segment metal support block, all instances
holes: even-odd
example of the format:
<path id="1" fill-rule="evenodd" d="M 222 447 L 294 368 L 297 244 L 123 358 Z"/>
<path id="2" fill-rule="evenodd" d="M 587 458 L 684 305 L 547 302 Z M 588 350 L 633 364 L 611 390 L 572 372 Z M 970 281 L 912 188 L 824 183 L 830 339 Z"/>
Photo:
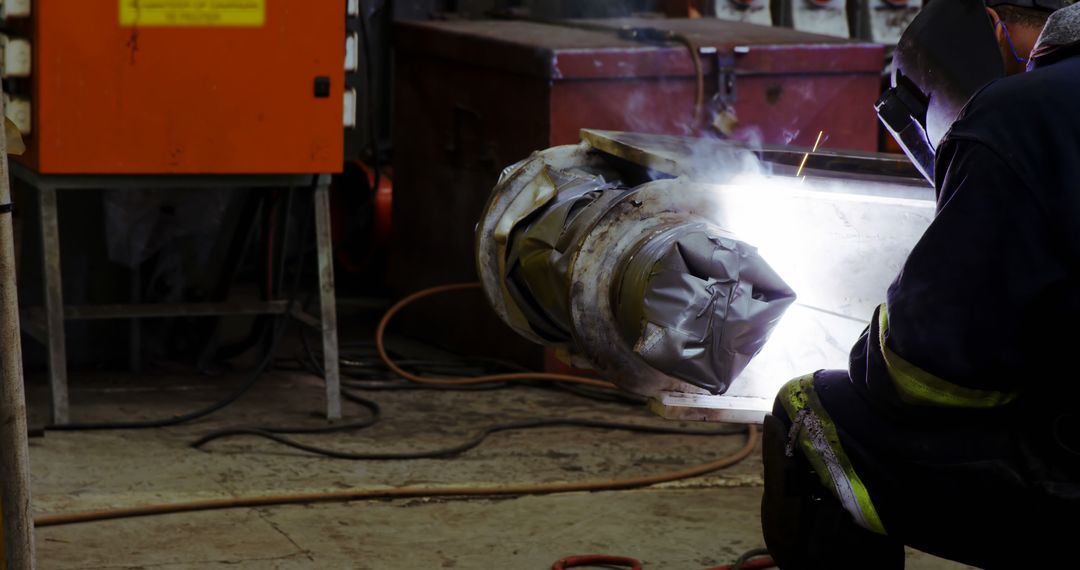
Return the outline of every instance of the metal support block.
<path id="1" fill-rule="evenodd" d="M 327 419 L 338 420 L 342 418 L 336 315 L 335 292 L 333 268 L 333 257 L 329 193 L 330 175 L 320 175 L 314 195 L 315 225 L 317 244 L 320 301 L 326 392 Z"/>
<path id="2" fill-rule="evenodd" d="M 236 301 L 216 303 L 170 303 L 79 305 L 64 307 L 65 318 L 69 320 L 94 320 L 128 318 L 132 319 L 178 317 L 223 316 L 234 315 L 284 315 L 288 308 L 288 300 L 266 301 Z"/>
<path id="3" fill-rule="evenodd" d="M 57 192 L 54 187 L 43 186 L 38 188 L 40 221 L 42 240 L 44 297 L 49 379 L 52 403 L 52 423 L 61 425 L 69 422 L 69 402 L 67 378 L 64 321 L 64 308 L 62 290 L 60 245 L 58 221 Z"/>

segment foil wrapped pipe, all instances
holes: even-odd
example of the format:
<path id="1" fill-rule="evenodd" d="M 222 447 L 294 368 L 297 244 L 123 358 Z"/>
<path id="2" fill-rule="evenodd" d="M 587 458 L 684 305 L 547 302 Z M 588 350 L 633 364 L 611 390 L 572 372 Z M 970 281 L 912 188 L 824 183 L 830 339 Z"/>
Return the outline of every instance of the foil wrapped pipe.
<path id="1" fill-rule="evenodd" d="M 486 295 L 501 318 L 525 337 L 556 348 L 577 366 L 594 369 L 626 390 L 654 398 L 665 390 L 721 395 L 764 345 L 785 311 L 795 301 L 795 294 L 752 246 L 718 226 L 713 218 L 718 208 L 715 193 L 671 179 L 654 180 L 630 188 L 585 145 L 549 148 L 508 169 L 493 192 L 477 231 L 478 267 Z"/>
<path id="2" fill-rule="evenodd" d="M 622 328 L 623 337 L 648 364 L 670 375 L 716 394 L 723 393 L 764 345 L 780 318 L 795 299 L 795 294 L 761 257 L 756 249 L 717 227 L 704 224 L 676 225 L 641 241 L 620 269 L 613 296 L 616 319 Z"/>

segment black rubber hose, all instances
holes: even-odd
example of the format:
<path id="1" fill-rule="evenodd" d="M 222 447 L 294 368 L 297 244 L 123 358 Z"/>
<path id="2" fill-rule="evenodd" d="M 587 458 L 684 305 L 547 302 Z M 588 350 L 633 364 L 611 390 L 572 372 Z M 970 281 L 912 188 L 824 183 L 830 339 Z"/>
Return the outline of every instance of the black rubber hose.
<path id="1" fill-rule="evenodd" d="M 730 570 L 743 570 L 752 559 L 769 555 L 769 551 L 763 548 L 751 550 L 741 555 L 732 566 Z"/>
<path id="2" fill-rule="evenodd" d="M 409 452 L 378 452 L 358 453 L 329 449 L 300 442 L 283 436 L 279 433 L 265 429 L 247 427 L 229 428 L 211 432 L 190 445 L 195 448 L 201 448 L 211 442 L 221 438 L 242 435 L 256 436 L 273 441 L 291 448 L 329 458 L 349 460 L 402 460 L 435 459 L 453 456 L 478 447 L 491 435 L 499 432 L 556 427 L 575 427 L 624 431 L 643 433 L 694 436 L 724 436 L 745 433 L 743 428 L 725 428 L 717 430 L 691 430 L 680 428 L 642 425 L 638 424 L 579 419 L 537 419 L 498 424 L 487 428 L 464 442 L 436 450 Z"/>

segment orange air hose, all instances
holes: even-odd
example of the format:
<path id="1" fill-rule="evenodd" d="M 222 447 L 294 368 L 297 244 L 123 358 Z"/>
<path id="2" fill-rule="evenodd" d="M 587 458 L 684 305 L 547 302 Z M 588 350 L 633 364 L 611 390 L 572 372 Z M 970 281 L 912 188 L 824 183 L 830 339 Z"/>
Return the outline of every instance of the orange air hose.
<path id="1" fill-rule="evenodd" d="M 480 486 L 451 486 L 447 487 L 409 486 L 381 489 L 354 489 L 326 492 L 279 494 L 145 505 L 112 509 L 41 515 L 35 518 L 35 527 L 45 527 L 117 519 L 200 511 L 325 502 L 343 502 L 364 500 L 430 497 L 471 497 L 537 495 L 560 493 L 620 490 L 636 488 L 700 476 L 737 464 L 754 452 L 760 437 L 756 426 L 748 426 L 745 444 L 733 454 L 710 462 L 679 470 L 653 475 L 619 479 L 607 479 L 573 482 Z M 435 287 L 412 294 L 396 304 L 387 312 L 379 324 L 376 334 L 376 344 L 380 356 L 390 369 L 410 381 L 425 384 L 451 384 L 456 385 L 504 381 L 536 380 L 575 383 L 610 388 L 615 386 L 603 381 L 570 375 L 538 373 L 499 374 L 474 378 L 449 378 L 437 379 L 418 377 L 403 370 L 393 362 L 386 351 L 383 338 L 388 324 L 394 315 L 413 302 L 439 293 L 479 288 L 479 283 L 464 283 Z"/>
<path id="2" fill-rule="evenodd" d="M 537 495 L 559 493 L 619 490 L 637 488 L 704 475 L 734 465 L 752 454 L 760 437 L 756 427 L 749 425 L 746 441 L 740 449 L 729 456 L 693 467 L 655 475 L 621 479 L 609 479 L 575 482 L 482 486 L 463 486 L 443 487 L 411 486 L 383 489 L 357 489 L 327 492 L 280 494 L 147 505 L 104 510 L 42 515 L 35 518 L 37 528 L 87 522 L 186 512 L 324 502 L 342 502 L 363 500 L 453 496 L 467 497 Z"/>
<path id="3" fill-rule="evenodd" d="M 478 282 L 470 282 L 437 286 L 419 291 L 408 296 L 395 304 L 385 313 L 378 326 L 375 339 L 377 351 L 383 362 L 396 374 L 412 382 L 420 384 L 457 386 L 512 381 L 544 381 L 579 384 L 608 389 L 617 388 L 612 383 L 596 379 L 573 375 L 550 373 L 511 373 L 462 378 L 440 378 L 422 377 L 408 372 L 397 365 L 388 354 L 385 345 L 385 332 L 391 320 L 405 307 L 422 299 L 447 292 L 480 289 L 482 285 Z"/>

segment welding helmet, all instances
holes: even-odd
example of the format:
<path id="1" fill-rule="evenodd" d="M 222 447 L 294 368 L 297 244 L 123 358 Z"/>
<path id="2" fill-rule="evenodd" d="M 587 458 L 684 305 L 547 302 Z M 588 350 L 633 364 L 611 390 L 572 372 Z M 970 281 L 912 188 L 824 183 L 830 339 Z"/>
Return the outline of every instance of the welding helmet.
<path id="1" fill-rule="evenodd" d="M 990 8 L 1001 6 L 1011 6 L 1041 10 L 1052 12 L 1065 7 L 1072 3 L 1074 0 L 984 0 L 985 5 Z"/>
<path id="2" fill-rule="evenodd" d="M 937 147 L 965 104 L 976 91 L 991 81 L 1004 76 L 1005 72 L 991 18 L 987 12 L 984 0 L 946 0 L 931 2 L 917 15 L 902 35 L 893 56 L 892 86 L 876 104 L 878 116 L 918 169 L 929 181 L 934 182 L 934 165 Z"/>

